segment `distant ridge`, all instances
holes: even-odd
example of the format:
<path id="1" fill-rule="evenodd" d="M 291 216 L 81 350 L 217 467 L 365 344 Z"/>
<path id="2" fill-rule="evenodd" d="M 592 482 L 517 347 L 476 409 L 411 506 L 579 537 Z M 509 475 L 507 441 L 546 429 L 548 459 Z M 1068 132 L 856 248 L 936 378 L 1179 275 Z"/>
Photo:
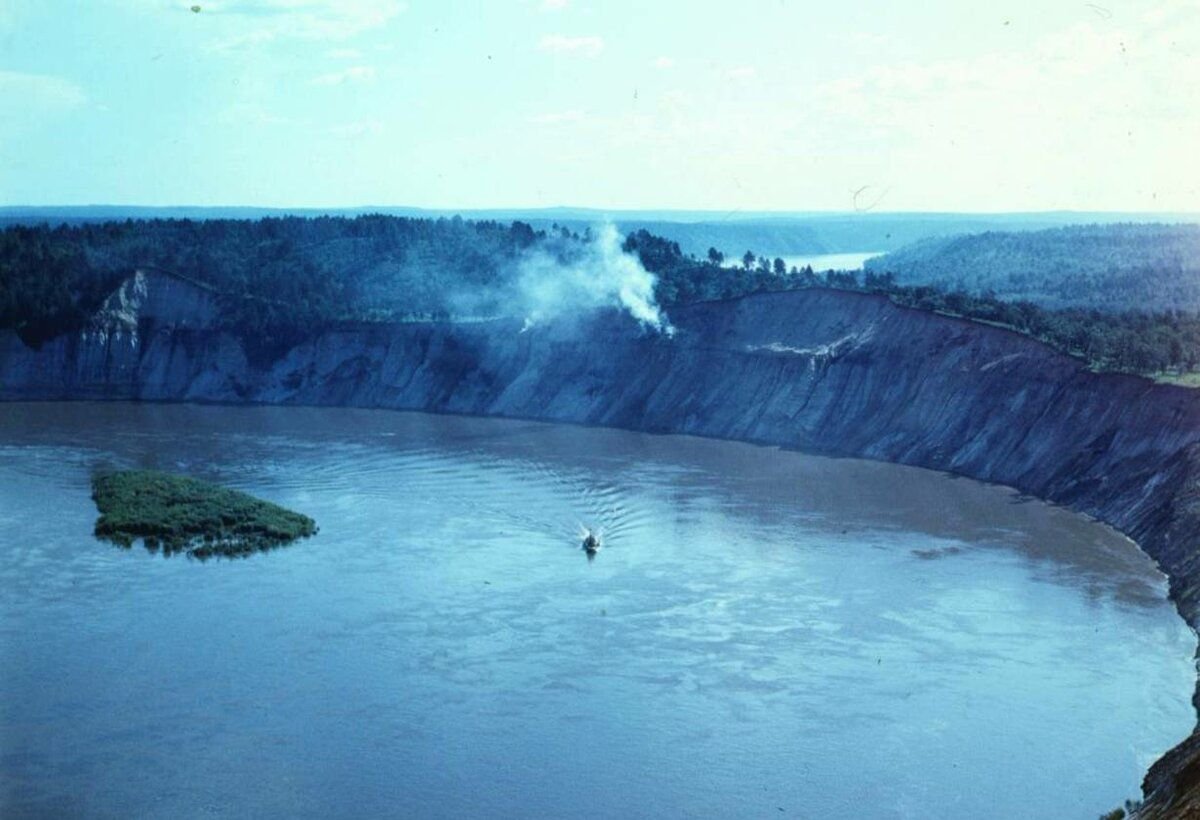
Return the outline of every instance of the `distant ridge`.
<path id="1" fill-rule="evenodd" d="M 807 255 L 890 251 L 928 237 L 994 231 L 1029 231 L 1080 224 L 1200 222 L 1200 213 L 1103 212 L 1067 211 L 997 213 L 918 212 L 738 211 L 606 209 L 561 206 L 548 208 L 433 209 L 405 206 L 365 206 L 345 208 L 296 208 L 248 206 L 167 206 L 97 205 L 27 206 L 0 206 L 0 225 L 78 223 L 130 219 L 259 219 L 267 217 L 355 216 L 374 213 L 413 218 L 461 217 L 469 220 L 524 221 L 541 230 L 556 224 L 578 231 L 600 222 L 611 221 L 624 233 L 643 228 L 678 242 L 685 253 L 703 256 L 711 245 L 732 258 L 750 250 L 761 255 Z"/>
<path id="2" fill-rule="evenodd" d="M 866 268 L 877 273 L 891 272 L 901 284 L 923 284 L 978 294 L 988 292 L 1010 301 L 1027 300 L 1050 308 L 1071 307 L 1100 308 L 1117 312 L 1135 307 L 1146 310 L 1200 310 L 1200 224 L 1124 223 L 1101 225 L 1074 225 L 1038 231 L 990 232 L 924 239 L 866 262 Z"/>
<path id="3" fill-rule="evenodd" d="M 399 205 L 367 205 L 344 207 L 312 207 L 180 205 L 161 206 L 155 205 L 88 204 L 84 205 L 0 205 L 0 220 L 62 217 L 71 219 L 156 218 L 260 218 L 268 216 L 308 216 L 329 215 L 348 216 L 377 213 L 399 216 L 430 217 L 459 215 L 469 219 L 649 220 L 671 222 L 704 222 L 794 220 L 843 220 L 884 221 L 897 219 L 938 222 L 948 220 L 1014 223 L 1028 222 L 1083 223 L 1200 221 L 1200 212 L 1080 211 L 1063 210 L 1049 211 L 975 212 L 935 211 L 781 211 L 678 209 L 614 209 L 568 206 L 529 208 L 429 208 Z"/>

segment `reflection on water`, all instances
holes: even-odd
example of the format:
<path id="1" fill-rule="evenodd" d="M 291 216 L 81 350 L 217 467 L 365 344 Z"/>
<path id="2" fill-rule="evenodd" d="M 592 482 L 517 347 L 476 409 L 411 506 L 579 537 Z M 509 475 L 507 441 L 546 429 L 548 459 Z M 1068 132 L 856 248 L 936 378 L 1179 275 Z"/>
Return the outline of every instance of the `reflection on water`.
<path id="1" fill-rule="evenodd" d="M 827 460 L 748 445 L 529 423 L 351 410 L 76 404 L 0 406 L 0 813 L 6 816 L 564 816 L 1093 817 L 1136 793 L 1143 766 L 1190 730 L 1193 637 L 1166 602 L 1163 580 L 1127 540 L 1098 525 L 1003 490 L 920 470 L 849 460 Z M 113 549 L 92 539 L 91 470 L 135 466 L 186 472 L 256 494 L 317 518 L 322 533 L 290 549 L 235 562 L 190 562 Z M 581 527 L 603 532 L 603 548 L 590 563 L 581 548 Z"/>

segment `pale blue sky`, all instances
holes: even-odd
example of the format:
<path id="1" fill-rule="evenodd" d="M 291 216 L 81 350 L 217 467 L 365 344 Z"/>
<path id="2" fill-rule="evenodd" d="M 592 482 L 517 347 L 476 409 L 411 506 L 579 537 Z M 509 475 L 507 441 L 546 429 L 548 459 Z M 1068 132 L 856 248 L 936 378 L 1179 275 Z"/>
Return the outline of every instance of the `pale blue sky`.
<path id="1" fill-rule="evenodd" d="M 457 208 L 571 205 L 613 208 L 972 210 L 1200 210 L 1200 0 L 965 2 L 961 0 L 804 2 L 781 0 L 726 2 L 626 0 L 407 0 L 0 0 L 0 204 L 230 204 L 331 207 L 370 204 Z"/>

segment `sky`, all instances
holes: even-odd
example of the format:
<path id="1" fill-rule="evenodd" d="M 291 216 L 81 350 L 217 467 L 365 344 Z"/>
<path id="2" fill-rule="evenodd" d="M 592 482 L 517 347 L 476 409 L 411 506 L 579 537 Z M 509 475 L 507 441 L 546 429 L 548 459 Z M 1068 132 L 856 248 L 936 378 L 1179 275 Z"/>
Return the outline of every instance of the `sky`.
<path id="1" fill-rule="evenodd" d="M 841 0 L 186 0 L 0 0 L 0 205 L 106 204 L 331 207 L 382 205 L 459 208 L 568 206 L 732 210 L 1030 211 L 1043 210 L 1200 211 L 1200 0 L 1005 0 Z"/>

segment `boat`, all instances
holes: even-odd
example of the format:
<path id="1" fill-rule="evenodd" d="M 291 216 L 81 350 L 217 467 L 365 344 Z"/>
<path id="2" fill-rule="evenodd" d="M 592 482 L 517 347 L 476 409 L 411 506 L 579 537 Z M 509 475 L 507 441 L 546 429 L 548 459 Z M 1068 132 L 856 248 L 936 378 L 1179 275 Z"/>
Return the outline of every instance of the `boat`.
<path id="1" fill-rule="evenodd" d="M 582 547 L 589 555 L 593 555 L 600 549 L 601 543 L 599 536 L 589 529 L 583 538 Z"/>

